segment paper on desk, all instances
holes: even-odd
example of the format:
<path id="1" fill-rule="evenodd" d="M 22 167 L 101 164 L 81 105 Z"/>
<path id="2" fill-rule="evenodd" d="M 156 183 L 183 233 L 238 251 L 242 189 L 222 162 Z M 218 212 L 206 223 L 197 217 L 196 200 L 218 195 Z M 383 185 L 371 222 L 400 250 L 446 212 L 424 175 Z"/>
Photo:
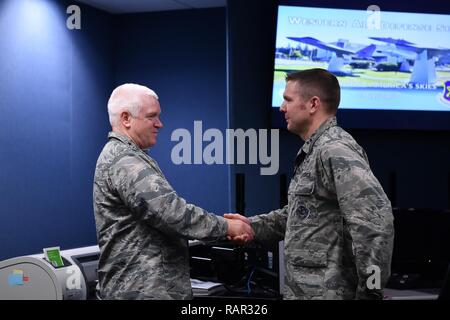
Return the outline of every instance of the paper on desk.
<path id="1" fill-rule="evenodd" d="M 196 279 L 192 279 L 191 277 L 191 287 L 197 289 L 204 289 L 208 290 L 215 287 L 220 286 L 223 284 L 221 283 L 214 282 L 208 281 L 203 281 Z"/>

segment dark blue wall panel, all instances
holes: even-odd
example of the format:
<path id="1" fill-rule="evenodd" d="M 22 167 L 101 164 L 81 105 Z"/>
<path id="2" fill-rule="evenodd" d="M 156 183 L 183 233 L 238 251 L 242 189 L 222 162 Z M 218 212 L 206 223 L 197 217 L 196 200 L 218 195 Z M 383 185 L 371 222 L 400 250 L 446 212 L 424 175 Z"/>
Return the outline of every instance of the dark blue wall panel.
<path id="1" fill-rule="evenodd" d="M 273 76 L 273 68 L 275 31 L 274 27 L 276 22 L 274 1 L 241 0 L 229 0 L 227 4 L 227 28 L 229 63 L 229 93 L 230 127 L 235 128 L 241 128 L 245 130 L 250 128 L 261 129 L 270 129 L 270 117 L 271 91 Z M 245 174 L 245 215 L 252 215 L 266 212 L 279 207 L 279 175 L 265 176 L 260 175 L 260 165 L 236 165 L 231 168 L 232 208 L 236 209 L 235 184 L 235 175 L 239 173 Z M 284 138 L 280 136 L 280 162 L 288 158 L 286 151 L 282 146 Z M 278 173 L 283 173 L 283 166 Z"/>
<path id="2" fill-rule="evenodd" d="M 111 19 L 108 14 L 82 6 L 82 30 L 70 30 L 66 29 L 66 9 L 69 4 L 62 1 L 34 0 L 7 0 L 0 3 L 0 110 L 1 114 L 0 137 L 1 146 L 0 159 L 0 189 L 1 199 L 0 220 L 0 260 L 9 257 L 40 252 L 43 247 L 59 245 L 63 249 L 96 243 L 94 222 L 92 210 L 92 177 L 96 159 L 103 143 L 103 138 L 107 131 L 106 100 L 112 87 L 112 70 L 111 45 L 106 32 Z"/>

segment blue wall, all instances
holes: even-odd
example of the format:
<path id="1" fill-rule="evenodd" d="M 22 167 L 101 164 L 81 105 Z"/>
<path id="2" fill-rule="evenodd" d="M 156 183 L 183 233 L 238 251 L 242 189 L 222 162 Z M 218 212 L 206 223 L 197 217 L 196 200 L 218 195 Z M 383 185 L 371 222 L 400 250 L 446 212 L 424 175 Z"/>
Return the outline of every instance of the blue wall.
<path id="1" fill-rule="evenodd" d="M 107 131 L 107 122 L 105 102 L 112 87 L 112 60 L 110 56 L 111 45 L 106 32 L 111 18 L 102 12 L 82 6 L 82 29 L 70 31 L 66 27 L 66 9 L 69 4 L 62 1 L 32 0 L 7 0 L 0 2 L 0 110 L 1 114 L 0 137 L 1 146 L 0 159 L 0 190 L 1 198 L 0 221 L 0 260 L 13 256 L 41 252 L 43 247 L 59 245 L 64 249 L 96 243 L 94 218 L 92 212 L 92 177 L 96 159 L 101 148 Z"/>
<path id="2" fill-rule="evenodd" d="M 224 133 L 227 126 L 226 80 L 225 8 L 218 9 L 191 10 L 125 15 L 117 16 L 115 20 L 115 31 L 116 37 L 115 48 L 115 79 L 116 85 L 128 82 L 133 82 L 143 84 L 155 90 L 159 96 L 162 112 L 162 120 L 164 127 L 160 132 L 157 145 L 148 152 L 157 160 L 166 177 L 177 192 L 189 202 L 198 205 L 207 210 L 219 214 L 229 211 L 228 193 L 229 195 L 228 168 L 227 164 L 201 165 L 173 164 L 171 157 L 172 148 L 178 143 L 171 141 L 171 133 L 178 128 L 185 128 L 189 130 L 193 139 L 194 120 L 203 121 L 203 131 L 214 127 Z M 193 156 L 193 146 L 191 150 Z"/>
<path id="3" fill-rule="evenodd" d="M 249 128 L 261 129 L 270 129 L 270 120 L 271 90 L 273 75 L 269 70 L 273 70 L 274 46 L 276 17 L 274 1 L 241 0 L 228 0 L 227 7 L 227 29 L 229 60 L 229 93 L 230 127 L 235 128 L 241 128 L 245 130 Z M 231 168 L 232 210 L 236 209 L 236 196 L 235 175 L 239 173 L 245 174 L 245 215 L 252 215 L 266 212 L 279 208 L 280 199 L 279 194 L 279 174 L 284 173 L 287 166 L 281 167 L 278 175 L 266 176 L 260 175 L 260 165 L 236 165 Z M 286 149 L 283 138 L 280 133 L 280 161 L 293 161 L 296 150 Z M 293 167 L 289 167 L 289 173 Z"/>

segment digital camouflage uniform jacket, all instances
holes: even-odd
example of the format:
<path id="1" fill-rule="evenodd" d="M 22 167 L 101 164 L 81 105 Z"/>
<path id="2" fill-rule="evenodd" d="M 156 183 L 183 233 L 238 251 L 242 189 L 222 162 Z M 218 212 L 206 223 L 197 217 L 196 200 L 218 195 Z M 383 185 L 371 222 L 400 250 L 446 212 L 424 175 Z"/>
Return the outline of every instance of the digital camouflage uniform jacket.
<path id="1" fill-rule="evenodd" d="M 288 205 L 281 209 L 262 215 L 251 217 L 252 225 L 255 230 L 255 239 L 263 242 L 285 240 L 285 276 L 284 299 L 382 299 L 382 289 L 389 278 L 394 236 L 393 217 L 391 205 L 380 184 L 371 171 L 365 152 L 350 135 L 337 125 L 336 118 L 332 117 L 325 122 L 304 144 L 297 155 L 295 171 L 288 190 Z M 376 267 L 381 271 L 378 284 L 376 280 Z"/>
<path id="2" fill-rule="evenodd" d="M 98 159 L 95 172 L 93 194 L 97 236 L 100 249 L 100 256 L 98 269 L 100 296 L 104 299 L 191 299 L 192 295 L 190 279 L 188 239 L 219 240 L 226 236 L 227 226 L 224 218 L 207 212 L 200 208 L 189 204 L 174 191 L 165 178 L 157 163 L 126 136 L 111 131 L 108 136 L 109 140 L 103 149 Z"/>

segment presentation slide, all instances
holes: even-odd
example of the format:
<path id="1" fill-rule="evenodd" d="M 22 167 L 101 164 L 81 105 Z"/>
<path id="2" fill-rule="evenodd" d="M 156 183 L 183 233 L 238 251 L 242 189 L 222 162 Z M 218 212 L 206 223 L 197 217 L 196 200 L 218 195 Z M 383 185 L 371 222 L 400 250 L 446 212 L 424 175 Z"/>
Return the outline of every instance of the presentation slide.
<path id="1" fill-rule="evenodd" d="M 340 109 L 422 111 L 450 112 L 450 15 L 378 11 L 376 6 L 368 10 L 357 10 L 318 8 L 291 6 L 279 6 L 278 13 L 272 106 L 278 108 L 282 104 L 285 84 L 285 77 L 287 73 L 313 68 L 324 68 L 337 76 L 342 89 Z"/>

